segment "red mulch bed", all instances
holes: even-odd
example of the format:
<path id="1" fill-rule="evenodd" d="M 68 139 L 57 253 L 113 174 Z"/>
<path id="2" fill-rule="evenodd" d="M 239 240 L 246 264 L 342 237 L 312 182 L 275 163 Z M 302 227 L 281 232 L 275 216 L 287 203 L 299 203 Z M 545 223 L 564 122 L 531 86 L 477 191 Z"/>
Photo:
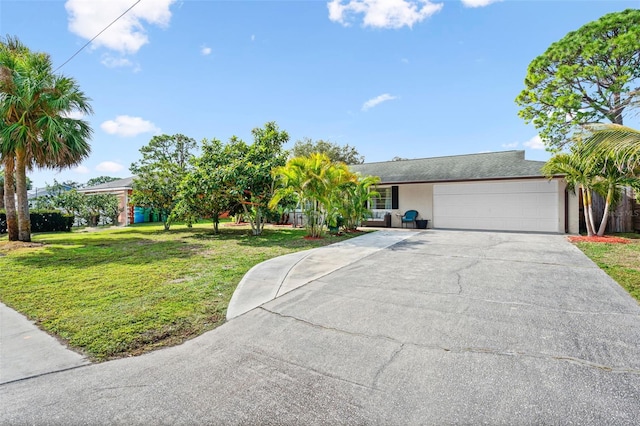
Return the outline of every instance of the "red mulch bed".
<path id="1" fill-rule="evenodd" d="M 611 236 L 568 236 L 569 241 L 573 243 L 580 242 L 594 242 L 601 243 L 626 244 L 631 242 L 631 240 L 626 238 Z"/>

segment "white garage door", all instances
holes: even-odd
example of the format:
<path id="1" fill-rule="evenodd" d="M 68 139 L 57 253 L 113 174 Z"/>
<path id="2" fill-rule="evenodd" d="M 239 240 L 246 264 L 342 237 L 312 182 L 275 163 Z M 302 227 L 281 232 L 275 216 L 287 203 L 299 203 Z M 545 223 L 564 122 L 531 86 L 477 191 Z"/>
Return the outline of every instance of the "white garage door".
<path id="1" fill-rule="evenodd" d="M 438 228 L 520 231 L 560 232 L 558 181 L 535 181 L 462 183 L 442 184 L 434 185 L 434 209 L 433 226 Z"/>

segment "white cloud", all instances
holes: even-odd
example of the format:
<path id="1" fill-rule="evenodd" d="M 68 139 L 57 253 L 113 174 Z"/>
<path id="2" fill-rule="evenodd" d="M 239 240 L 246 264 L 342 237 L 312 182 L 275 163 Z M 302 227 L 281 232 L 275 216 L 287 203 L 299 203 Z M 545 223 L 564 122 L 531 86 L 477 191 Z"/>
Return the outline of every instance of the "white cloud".
<path id="1" fill-rule="evenodd" d="M 108 54 L 102 55 L 101 63 L 109 68 L 130 67 L 134 66 L 133 62 L 126 58 L 122 57 L 117 58 L 112 56 Z"/>
<path id="2" fill-rule="evenodd" d="M 91 43 L 94 48 L 101 46 L 126 54 L 136 53 L 141 47 L 149 42 L 144 23 L 164 27 L 168 26 L 171 16 L 170 6 L 176 0 L 155 0 L 151 1 L 141 1 L 108 28 Z M 133 4 L 132 0 L 69 0 L 64 4 L 68 14 L 69 30 L 83 38 L 89 40 L 98 34 Z"/>
<path id="3" fill-rule="evenodd" d="M 518 142 L 514 142 L 512 143 L 508 143 L 502 144 L 502 147 L 505 148 L 514 148 L 518 147 L 519 143 Z"/>
<path id="4" fill-rule="evenodd" d="M 402 63 L 409 64 L 409 60 L 406 58 L 402 58 L 401 61 Z"/>
<path id="5" fill-rule="evenodd" d="M 255 35 L 251 35 L 251 40 L 252 42 L 255 41 Z"/>
<path id="6" fill-rule="evenodd" d="M 334 22 L 347 26 L 354 20 L 356 15 L 363 15 L 363 20 L 362 25 L 366 27 L 383 28 L 400 28 L 406 26 L 411 27 L 415 24 L 424 20 L 442 9 L 444 3 L 433 3 L 428 0 L 331 0 L 327 5 L 329 12 L 329 19 Z"/>
<path id="7" fill-rule="evenodd" d="M 109 134 L 114 134 L 123 137 L 131 137 L 143 133 L 159 133 L 162 131 L 151 122 L 138 117 L 133 117 L 126 115 L 120 115 L 115 118 L 115 120 L 109 120 L 102 123 L 101 126 L 102 130 Z"/>
<path id="8" fill-rule="evenodd" d="M 96 166 L 96 170 L 102 172 L 108 172 L 115 173 L 120 171 L 124 169 L 124 166 L 118 163 L 110 161 L 105 161 L 100 163 Z"/>
<path id="9" fill-rule="evenodd" d="M 503 1 L 501 0 L 461 0 L 464 6 L 474 8 L 480 7 L 484 7 L 496 2 Z"/>
<path id="10" fill-rule="evenodd" d="M 90 169 L 85 166 L 79 165 L 81 166 L 78 166 L 74 169 L 73 169 L 76 173 L 83 174 L 88 174 L 90 171 Z"/>
<path id="11" fill-rule="evenodd" d="M 212 53 L 212 49 L 210 47 L 204 46 L 201 49 L 201 54 L 204 56 L 210 55 Z"/>
<path id="12" fill-rule="evenodd" d="M 386 93 L 373 98 L 368 100 L 364 103 L 362 107 L 362 111 L 366 111 L 380 104 L 381 103 L 392 100 L 397 99 L 397 97 Z"/>
<path id="13" fill-rule="evenodd" d="M 531 149 L 538 150 L 544 150 L 545 146 L 542 140 L 538 134 L 522 144 L 524 146 Z"/>

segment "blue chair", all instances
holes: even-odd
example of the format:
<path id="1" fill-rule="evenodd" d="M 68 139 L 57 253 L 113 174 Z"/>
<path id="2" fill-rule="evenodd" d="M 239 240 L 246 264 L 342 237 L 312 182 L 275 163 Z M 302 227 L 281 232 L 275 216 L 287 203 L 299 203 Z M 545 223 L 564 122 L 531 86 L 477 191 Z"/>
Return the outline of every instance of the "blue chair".
<path id="1" fill-rule="evenodd" d="M 416 221 L 418 214 L 419 213 L 415 210 L 409 210 L 405 212 L 405 214 L 401 217 L 401 221 L 404 228 L 404 224 L 409 223 L 413 223 L 415 229 L 416 227 Z"/>

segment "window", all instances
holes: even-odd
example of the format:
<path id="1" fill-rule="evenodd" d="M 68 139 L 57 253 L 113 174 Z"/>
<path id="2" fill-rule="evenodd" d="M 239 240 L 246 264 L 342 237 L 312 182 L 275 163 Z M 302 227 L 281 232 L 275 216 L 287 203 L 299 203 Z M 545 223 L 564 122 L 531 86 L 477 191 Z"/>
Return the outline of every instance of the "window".
<path id="1" fill-rule="evenodd" d="M 385 187 L 381 188 L 377 188 L 376 190 L 380 195 L 371 199 L 371 210 L 391 210 L 392 206 L 392 192 L 391 187 Z"/>

